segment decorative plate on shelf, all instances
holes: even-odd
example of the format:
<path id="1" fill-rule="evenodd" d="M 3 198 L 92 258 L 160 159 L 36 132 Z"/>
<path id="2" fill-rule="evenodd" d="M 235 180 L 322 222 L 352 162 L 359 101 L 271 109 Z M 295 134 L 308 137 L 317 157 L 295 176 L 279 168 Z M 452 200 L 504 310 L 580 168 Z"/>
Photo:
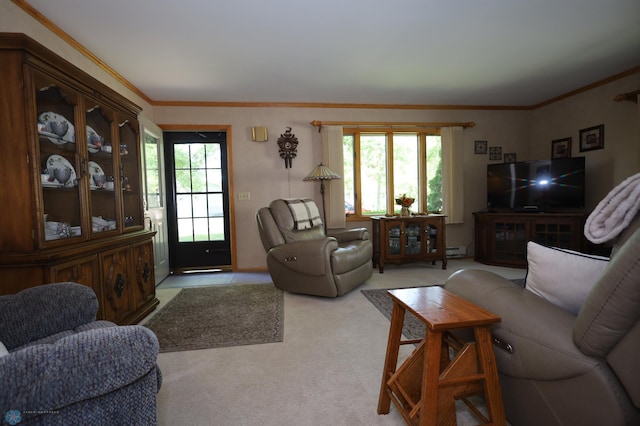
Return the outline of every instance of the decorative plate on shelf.
<path id="1" fill-rule="evenodd" d="M 89 166 L 90 180 L 90 188 L 91 190 L 95 190 L 101 188 L 101 186 L 96 185 L 96 181 L 94 179 L 94 175 L 97 176 L 101 176 L 99 175 L 105 176 L 105 174 L 103 170 L 100 165 L 93 161 L 89 161 L 88 166 Z"/>
<path id="2" fill-rule="evenodd" d="M 71 163 L 65 158 L 59 155 L 54 154 L 47 159 L 46 166 L 52 175 L 56 177 L 55 181 L 50 183 L 55 183 L 57 187 L 64 186 L 70 187 L 71 186 L 75 186 L 77 182 L 77 176 L 75 171 Z M 62 170 L 69 169 L 70 173 L 69 177 L 64 182 L 60 182 L 57 176 L 55 176 L 54 169 Z M 45 185 L 43 182 L 43 186 L 49 186 Z"/>
<path id="3" fill-rule="evenodd" d="M 73 124 L 62 115 L 50 111 L 41 113 L 38 117 L 37 129 L 39 133 L 47 137 L 51 142 L 56 144 L 73 143 L 75 142 L 75 129 Z"/>

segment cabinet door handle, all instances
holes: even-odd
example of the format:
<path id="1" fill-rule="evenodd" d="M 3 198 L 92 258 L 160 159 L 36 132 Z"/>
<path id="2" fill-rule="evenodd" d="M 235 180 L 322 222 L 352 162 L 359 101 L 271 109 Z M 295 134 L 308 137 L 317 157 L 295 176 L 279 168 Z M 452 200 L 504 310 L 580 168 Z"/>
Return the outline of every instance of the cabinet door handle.
<path id="1" fill-rule="evenodd" d="M 115 280 L 114 289 L 119 299 L 120 298 L 121 298 L 124 292 L 125 286 L 125 281 L 121 274 L 119 272 Z"/>
<path id="2" fill-rule="evenodd" d="M 85 158 L 81 158 L 80 160 L 81 170 L 81 176 L 87 176 L 88 172 L 87 167 L 87 162 Z"/>
<path id="3" fill-rule="evenodd" d="M 145 283 L 147 283 L 150 277 L 150 268 L 148 262 L 145 262 L 144 265 L 142 273 L 142 277 L 143 277 Z"/>

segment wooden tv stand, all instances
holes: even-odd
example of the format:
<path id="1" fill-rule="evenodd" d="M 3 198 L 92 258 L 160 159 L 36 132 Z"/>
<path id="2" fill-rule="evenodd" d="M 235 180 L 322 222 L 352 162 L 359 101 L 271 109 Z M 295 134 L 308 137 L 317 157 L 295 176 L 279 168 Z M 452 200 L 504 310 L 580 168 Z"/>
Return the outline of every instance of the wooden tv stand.
<path id="1" fill-rule="evenodd" d="M 528 241 L 534 241 L 541 244 L 579 251 L 583 251 L 583 232 L 585 217 L 585 213 L 518 213 L 511 211 L 503 212 L 475 212 L 475 260 L 487 264 L 493 265 L 525 268 L 527 264 L 526 253 L 526 246 Z"/>

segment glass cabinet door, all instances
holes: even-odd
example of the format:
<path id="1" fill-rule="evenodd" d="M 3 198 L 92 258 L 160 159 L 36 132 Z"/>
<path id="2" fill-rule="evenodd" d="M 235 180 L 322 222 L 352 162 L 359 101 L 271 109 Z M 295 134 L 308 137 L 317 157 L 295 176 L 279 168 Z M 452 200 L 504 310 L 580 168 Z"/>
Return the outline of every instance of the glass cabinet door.
<path id="1" fill-rule="evenodd" d="M 91 100 L 87 100 L 85 116 L 86 124 L 85 132 L 88 155 L 88 161 L 87 166 L 89 175 L 91 228 L 92 235 L 103 235 L 118 230 L 118 215 L 116 191 L 120 188 L 116 166 L 116 157 L 118 148 L 117 140 L 114 136 L 114 112 Z"/>
<path id="2" fill-rule="evenodd" d="M 425 247 L 427 254 L 432 253 L 437 253 L 438 249 L 439 230 L 437 226 L 433 224 L 427 223 L 424 230 L 426 246 Z"/>
<path id="3" fill-rule="evenodd" d="M 402 227 L 400 223 L 389 224 L 388 231 L 388 244 L 389 246 L 388 251 L 389 255 L 401 255 L 401 243 Z"/>
<path id="4" fill-rule="evenodd" d="M 39 205 L 37 210 L 42 217 L 38 222 L 43 225 L 39 228 L 39 241 L 46 244 L 86 236 L 86 232 L 82 227 L 83 222 L 81 196 L 82 177 L 76 140 L 78 135 L 76 127 L 76 111 L 78 107 L 78 97 L 76 92 L 43 73 L 31 70 L 35 92 L 37 140 L 37 152 L 39 164 L 39 184 L 41 197 L 36 201 Z"/>
<path id="5" fill-rule="evenodd" d="M 119 128 L 119 139 L 120 145 L 119 149 L 120 159 L 120 177 L 121 181 L 125 232 L 131 230 L 136 230 L 144 226 L 144 213 L 141 204 L 143 197 L 140 172 L 141 164 L 139 147 L 140 143 L 138 122 L 134 119 L 120 119 Z"/>
<path id="6" fill-rule="evenodd" d="M 422 252 L 422 226 L 421 222 L 406 222 L 405 225 L 406 229 L 405 230 L 406 236 L 405 255 L 420 255 Z"/>

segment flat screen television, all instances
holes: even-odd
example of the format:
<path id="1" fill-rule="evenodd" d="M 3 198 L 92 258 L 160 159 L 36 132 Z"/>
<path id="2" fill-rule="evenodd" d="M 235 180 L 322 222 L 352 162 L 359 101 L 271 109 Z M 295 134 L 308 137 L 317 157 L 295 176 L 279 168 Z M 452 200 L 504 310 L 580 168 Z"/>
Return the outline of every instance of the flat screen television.
<path id="1" fill-rule="evenodd" d="M 526 161 L 522 162 L 495 164 L 488 164 L 487 169 L 487 209 L 523 211 L 534 211 L 545 212 L 564 211 L 584 208 L 585 190 L 585 157 L 580 157 L 569 158 Z"/>

